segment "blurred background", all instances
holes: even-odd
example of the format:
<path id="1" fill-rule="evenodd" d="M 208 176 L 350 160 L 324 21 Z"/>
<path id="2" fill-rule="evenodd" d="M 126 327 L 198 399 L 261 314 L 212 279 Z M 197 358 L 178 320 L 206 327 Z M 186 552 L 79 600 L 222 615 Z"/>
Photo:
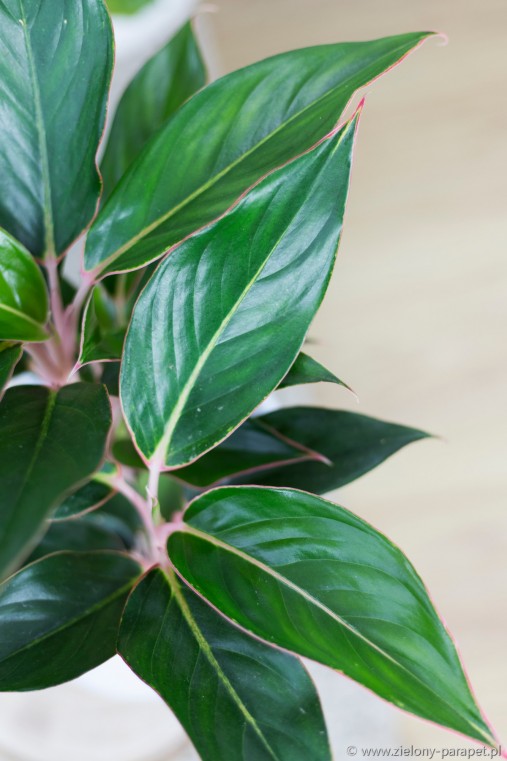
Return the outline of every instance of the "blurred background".
<path id="1" fill-rule="evenodd" d="M 506 644 L 507 428 L 507 186 L 507 5 L 504 0 L 424 0 L 218 0 L 198 17 L 198 28 L 213 77 L 283 50 L 322 43 L 371 38 L 419 29 L 434 29 L 448 34 L 449 44 L 434 38 L 366 91 L 343 239 L 335 275 L 323 306 L 312 328 L 312 355 L 355 388 L 360 404 L 340 388 L 322 385 L 314 391 L 291 391 L 291 401 L 347 408 L 431 431 L 441 438 L 413 445 L 367 476 L 332 496 L 392 538 L 414 563 L 457 642 L 478 700 L 507 745 Z M 132 683 L 120 664 L 114 662 L 71 685 L 30 695 L 0 696 L 0 761 L 116 761 L 182 761 L 194 758 L 171 715 L 155 695 Z M 323 691 L 336 760 L 346 759 L 347 745 L 362 747 L 473 748 L 468 741 L 396 710 L 324 668 L 313 670 Z M 115 85 L 118 94 L 141 59 L 154 52 L 191 10 L 188 0 L 156 0 L 156 10 L 117 20 L 119 74 Z"/>

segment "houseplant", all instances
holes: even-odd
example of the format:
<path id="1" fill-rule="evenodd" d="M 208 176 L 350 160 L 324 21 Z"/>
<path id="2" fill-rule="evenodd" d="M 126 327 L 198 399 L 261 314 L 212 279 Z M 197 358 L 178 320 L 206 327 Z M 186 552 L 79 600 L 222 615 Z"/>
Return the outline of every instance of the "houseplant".
<path id="1" fill-rule="evenodd" d="M 140 72 L 120 103 L 101 164 L 103 190 L 95 166 L 112 64 L 112 37 L 106 9 L 98 0 L 44 4 L 1 2 L 1 165 L 6 191 L 0 200 L 0 340 L 0 370 L 4 381 L 26 363 L 45 384 L 8 389 L 0 406 L 1 570 L 5 579 L 0 590 L 0 688 L 5 691 L 39 689 L 75 678 L 117 652 L 171 706 L 203 759 L 244 758 L 327 759 L 329 752 L 317 694 L 295 654 L 306 656 L 345 673 L 398 706 L 493 746 L 494 738 L 474 702 L 455 651 L 418 576 L 401 552 L 369 525 L 319 496 L 365 473 L 403 445 L 425 437 L 422 432 L 339 411 L 299 407 L 251 417 L 261 402 L 283 384 L 339 380 L 300 350 L 329 280 L 340 235 L 359 108 L 350 120 L 339 120 L 354 91 L 390 68 L 429 35 L 424 33 L 294 51 L 236 72 L 203 89 L 206 74 L 189 25 Z M 75 293 L 60 269 L 68 247 L 88 227 L 81 283 Z"/>

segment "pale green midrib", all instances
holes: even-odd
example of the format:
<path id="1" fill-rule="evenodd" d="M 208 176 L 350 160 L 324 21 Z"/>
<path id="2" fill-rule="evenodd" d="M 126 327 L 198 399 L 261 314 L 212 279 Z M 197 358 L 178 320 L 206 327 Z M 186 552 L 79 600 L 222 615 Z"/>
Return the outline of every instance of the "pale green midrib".
<path id="1" fill-rule="evenodd" d="M 178 581 L 174 572 L 170 570 L 164 572 L 170 587 L 183 616 L 196 640 L 200 649 L 204 654 L 208 661 L 248 724 L 252 727 L 254 731 L 275 761 L 280 761 L 276 753 L 271 747 L 267 739 L 255 719 L 249 711 L 236 691 L 225 673 L 216 659 L 211 648 L 193 616 L 187 603 L 181 591 Z"/>
<path id="2" fill-rule="evenodd" d="M 287 587 L 302 597 L 308 602 L 321 610 L 352 634 L 376 651 L 387 660 L 421 684 L 425 689 L 434 694 L 436 698 L 450 708 L 453 713 L 472 727 L 484 738 L 489 742 L 494 738 L 486 734 L 483 729 L 468 717 L 461 714 L 456 707 L 436 692 L 433 687 L 425 683 L 418 675 L 413 673 L 409 668 L 397 660 L 340 616 L 303 589 L 295 584 L 261 561 L 230 545 L 188 524 L 184 524 L 187 531 L 199 538 L 225 550 L 256 566 L 273 578 L 282 585 Z"/>
<path id="3" fill-rule="evenodd" d="M 165 222 L 198 197 L 216 184 L 234 169 L 294 121 L 302 116 L 309 110 L 318 105 L 333 93 L 332 88 L 282 123 L 278 127 L 224 168 L 173 208 L 142 229 L 138 234 L 134 236 L 105 259 L 97 263 L 89 272 L 100 273 L 127 251 Z M 357 76 L 357 72 L 339 84 L 339 89 L 344 88 Z M 378 62 L 393 55 L 392 50 L 378 58 Z M 351 97 L 357 89 L 367 86 L 371 79 L 360 85 L 351 93 Z M 400 45 L 395 51 L 405 50 L 407 45 Z M 280 167 L 275 167 L 270 171 L 275 171 Z M 206 225 L 213 223 L 212 218 Z M 158 255 L 151 260 L 157 259 Z M 311 146 L 306 150 L 311 150 Z"/>
<path id="4" fill-rule="evenodd" d="M 152 453 L 148 458 L 149 462 L 159 462 L 161 454 L 164 466 L 172 436 L 176 428 L 185 405 L 193 389 L 195 382 L 215 347 L 221 335 L 252 288 L 286 233 L 287 227 L 282 232 L 268 252 L 258 268 L 218 327 L 195 366 L 179 395 L 178 400 L 164 428 L 164 433 Z M 342 131 L 333 149 L 333 154 L 338 151 L 351 126 L 354 122 L 355 116 Z"/>
<path id="5" fill-rule="evenodd" d="M 5 311 L 35 326 L 40 330 L 44 332 L 43 329 L 43 325 L 34 319 L 30 317 L 26 314 L 16 309 L 5 304 L 0 304 L 0 311 Z"/>
<path id="6" fill-rule="evenodd" d="M 56 628 L 51 630 L 28 643 L 17 650 L 0 659 L 0 664 L 29 650 L 35 646 L 85 620 L 104 608 L 131 589 L 136 577 L 133 578 L 120 587 L 107 597 L 102 599 L 73 618 L 69 619 Z"/>
<path id="7" fill-rule="evenodd" d="M 28 28 L 28 22 L 24 6 L 24 0 L 19 0 L 22 17 L 21 22 L 25 44 L 30 75 L 33 91 L 35 110 L 35 119 L 40 153 L 43 188 L 43 212 L 45 227 L 45 243 L 44 258 L 56 256 L 53 219 L 52 198 L 49 168 L 49 159 L 46 130 L 45 130 L 40 89 Z"/>

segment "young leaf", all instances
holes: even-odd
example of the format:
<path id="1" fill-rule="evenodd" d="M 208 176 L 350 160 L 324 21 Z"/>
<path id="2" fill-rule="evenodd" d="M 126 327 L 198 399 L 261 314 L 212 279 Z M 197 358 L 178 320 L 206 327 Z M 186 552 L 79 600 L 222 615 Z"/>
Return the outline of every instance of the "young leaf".
<path id="1" fill-rule="evenodd" d="M 26 567 L 0 585 L 0 691 L 35 690 L 59 684 L 75 678 L 114 656 L 120 618 L 128 593 L 142 571 L 137 563 L 125 555 L 113 552 L 80 553 L 62 552 L 45 558 Z"/>
<path id="2" fill-rule="evenodd" d="M 142 266 L 164 254 L 169 248 L 222 214 L 249 188 L 263 176 L 309 148 L 332 130 L 354 92 L 391 67 L 427 37 L 429 33 L 412 33 L 368 42 L 328 45 L 294 51 L 270 58 L 223 77 L 191 98 L 154 137 L 123 178 L 90 229 L 85 255 L 85 268 L 96 273 L 118 272 Z"/>
<path id="3" fill-rule="evenodd" d="M 110 361 L 120 360 L 121 356 L 126 328 L 119 326 L 115 306 L 107 292 L 100 284 L 92 290 L 84 311 L 82 325 L 79 365 L 84 365 L 91 362 Z"/>
<path id="4" fill-rule="evenodd" d="M 88 384 L 74 384 L 55 391 L 42 387 L 19 386 L 7 391 L 0 405 L 0 491 L 2 495 L 0 510 L 0 576 L 4 575 L 28 555 L 41 532 L 44 521 L 66 492 L 77 486 L 96 470 L 103 455 L 111 420 L 109 400 L 103 386 Z"/>
<path id="5" fill-rule="evenodd" d="M 22 346 L 18 344 L 13 345 L 8 342 L 0 343 L 0 401 L 1 399 L 5 388 L 11 378 L 15 368 L 22 356 L 23 352 Z"/>
<path id="6" fill-rule="evenodd" d="M 246 421 L 219 445 L 188 466 L 172 472 L 172 476 L 186 484 L 199 488 L 205 488 L 231 478 L 257 478 L 258 473 L 290 463 L 296 464 L 312 460 L 327 462 L 326 458 L 307 448 L 280 436 L 277 432 L 270 429 L 256 418 Z M 123 464 L 135 468 L 144 468 L 145 466 L 130 440 L 121 440 L 114 445 L 113 450 L 116 459 Z"/>
<path id="7" fill-rule="evenodd" d="M 120 379 L 120 390 L 124 413 L 139 448 L 147 460 L 158 460 L 169 468 L 187 464 L 223 440 L 276 387 L 294 361 L 325 292 L 335 260 L 348 186 L 352 148 L 357 117 L 309 152 L 264 179 L 232 211 L 210 227 L 183 243 L 175 253 L 162 262 L 137 302 L 126 339 Z"/>
<path id="8" fill-rule="evenodd" d="M 112 65 L 112 36 L 109 17 L 102 1 L 92 0 L 8 0 L 0 0 L 0 80 L 2 84 L 0 95 L 0 174 L 4 186 L 0 199 L 0 224 L 17 238 L 36 256 L 61 254 L 88 224 L 94 214 L 100 190 L 100 181 L 95 162 L 95 156 L 104 124 L 105 110 Z"/>
<path id="9" fill-rule="evenodd" d="M 0 340 L 25 341 L 45 341 L 48 335 L 44 328 L 48 318 L 48 301 L 46 285 L 41 271 L 27 250 L 6 232 L 0 229 Z"/>
<path id="10" fill-rule="evenodd" d="M 495 742 L 473 699 L 453 644 L 437 615 L 421 581 L 401 551 L 369 525 L 342 508 L 304 492 L 253 487 L 227 487 L 208 492 L 194 501 L 185 514 L 186 531 L 174 533 L 168 541 L 170 558 L 182 576 L 220 610 L 249 631 L 269 641 L 341 671 L 399 707 L 488 744 Z"/>
<path id="11" fill-rule="evenodd" d="M 285 377 L 277 388 L 283 388 L 291 386 L 321 382 L 326 382 L 338 384 L 350 390 L 349 386 L 339 379 L 331 372 L 318 362 L 306 354 L 301 352 L 297 357 L 294 363 Z"/>
<path id="12" fill-rule="evenodd" d="M 327 761 L 331 758 L 323 716 L 316 691 L 302 664 L 294 657 L 276 650 L 248 636 L 219 615 L 171 573 L 167 575 L 156 568 L 140 581 L 130 596 L 121 624 L 118 649 L 128 665 L 168 703 L 184 727 L 203 761 L 266 759 L 270 761 Z"/>
<path id="13" fill-rule="evenodd" d="M 206 83 L 206 71 L 190 21 L 154 56 L 145 65 L 135 77 L 123 95 L 116 112 L 101 165 L 101 172 L 104 184 L 102 202 L 106 200 L 127 169 L 138 156 L 150 138 L 186 100 Z"/>
<path id="14" fill-rule="evenodd" d="M 327 459 L 327 463 L 314 460 L 294 465 L 288 464 L 256 475 L 255 482 L 261 485 L 294 487 L 317 494 L 323 494 L 339 488 L 372 470 L 403 447 L 413 442 L 429 438 L 429 434 L 419 430 L 383 421 L 356 413 L 322 408 L 296 407 L 281 409 L 255 419 L 285 438 L 287 438 L 313 451 L 317 451 Z M 251 483 L 251 479 L 247 480 L 240 476 L 234 479 L 236 483 Z"/>

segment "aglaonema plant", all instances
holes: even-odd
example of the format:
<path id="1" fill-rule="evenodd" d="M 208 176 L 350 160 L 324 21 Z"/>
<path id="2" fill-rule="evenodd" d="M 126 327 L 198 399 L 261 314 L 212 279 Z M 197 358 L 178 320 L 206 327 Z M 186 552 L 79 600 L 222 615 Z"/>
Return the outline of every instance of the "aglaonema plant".
<path id="1" fill-rule="evenodd" d="M 310 407 L 279 408 L 267 414 L 256 408 L 280 387 L 323 381 L 340 384 L 337 377 L 301 350 L 308 330 L 326 291 L 340 238 L 360 108 L 345 120 L 342 116 L 354 92 L 392 67 L 430 35 L 416 32 L 367 42 L 326 45 L 285 53 L 232 73 L 207 86 L 205 68 L 189 24 L 137 74 L 117 107 L 98 171 L 95 158 L 103 130 L 113 59 L 113 39 L 109 16 L 101 0 L 0 0 L 0 378 L 6 389 L 0 407 L 0 573 L 0 690 L 37 690 L 73 679 L 118 653 L 172 708 L 203 759 L 329 760 L 326 728 L 315 688 L 298 656 L 305 656 L 345 674 L 401 708 L 492 746 L 495 740 L 473 698 L 453 644 L 416 572 L 399 549 L 366 522 L 320 496 L 361 476 L 407 444 L 426 437 L 423 432 L 349 412 Z M 80 283 L 76 289 L 62 274 L 68 248 L 86 232 Z"/>

